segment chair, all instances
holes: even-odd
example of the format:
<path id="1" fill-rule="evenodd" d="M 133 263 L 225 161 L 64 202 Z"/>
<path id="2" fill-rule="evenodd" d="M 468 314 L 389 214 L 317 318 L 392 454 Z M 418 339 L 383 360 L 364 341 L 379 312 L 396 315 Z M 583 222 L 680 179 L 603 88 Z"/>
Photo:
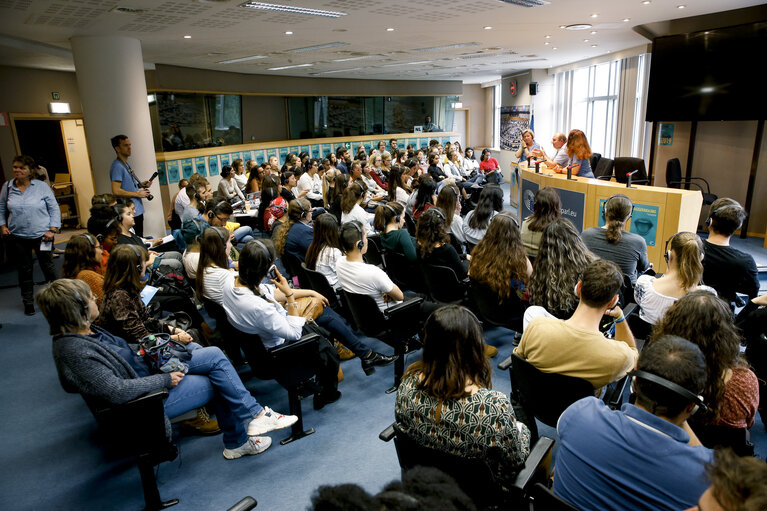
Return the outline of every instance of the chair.
<path id="1" fill-rule="evenodd" d="M 219 347 L 225 351 L 234 366 L 240 366 L 245 364 L 240 348 L 236 340 L 236 331 L 229 322 L 225 310 L 221 305 L 204 297 L 202 301 L 208 315 L 216 321 L 216 329 L 220 336 L 221 341 Z"/>
<path id="2" fill-rule="evenodd" d="M 683 184 L 687 186 L 692 185 L 700 189 L 703 197 L 703 204 L 708 205 L 712 204 L 718 197 L 710 192 L 710 185 L 706 179 L 699 177 L 682 178 L 681 165 L 679 158 L 673 158 L 668 160 L 666 168 L 666 187 L 679 189 Z M 701 181 L 706 185 L 705 192 L 702 185 L 694 181 Z"/>
<path id="3" fill-rule="evenodd" d="M 590 167 L 593 171 L 597 166 L 602 157 L 603 156 L 599 153 L 593 153 L 591 157 L 589 159 Z"/>
<path id="4" fill-rule="evenodd" d="M 578 511 L 578 509 L 556 495 L 547 487 L 540 483 L 536 483 L 532 488 L 530 493 L 533 505 L 532 507 L 533 511 Z"/>
<path id="5" fill-rule="evenodd" d="M 635 338 L 640 339 L 648 340 L 651 334 L 653 325 L 643 320 L 639 315 L 639 306 L 633 314 L 626 315 L 629 326 Z"/>
<path id="6" fill-rule="evenodd" d="M 746 428 L 736 428 L 718 425 L 706 425 L 700 424 L 691 420 L 690 425 L 696 435 L 704 446 L 714 449 L 725 448 L 732 448 L 736 455 L 743 457 L 750 457 L 754 456 L 755 450 L 754 444 L 750 441 L 750 431 Z"/>
<path id="7" fill-rule="evenodd" d="M 596 179 L 610 180 L 612 178 L 614 169 L 614 160 L 602 156 L 599 160 L 596 167 L 592 167 L 594 175 Z"/>
<path id="8" fill-rule="evenodd" d="M 405 214 L 405 224 L 408 231 L 411 236 L 415 236 L 416 232 L 416 224 L 415 220 L 412 215 L 412 212 L 408 211 L 406 207 Z"/>
<path id="9" fill-rule="evenodd" d="M 454 270 L 451 268 L 444 266 L 422 263 L 420 266 L 426 285 L 428 292 L 432 299 L 438 302 L 455 304 L 464 303 L 467 299 L 467 282 L 459 280 Z"/>
<path id="10" fill-rule="evenodd" d="M 235 329 L 241 347 L 249 362 L 253 375 L 262 380 L 274 379 L 288 391 L 289 405 L 289 413 L 298 417 L 297 421 L 292 427 L 290 436 L 280 441 L 281 446 L 314 433 L 314 429 L 303 430 L 301 399 L 314 393 L 319 389 L 313 379 L 319 364 L 319 352 L 318 343 L 320 336 L 315 333 L 305 335 L 295 342 L 286 342 L 276 347 L 267 349 L 258 335 L 245 333 Z"/>
<path id="11" fill-rule="evenodd" d="M 296 277 L 300 281 L 301 262 L 299 258 L 293 254 L 287 253 L 289 252 L 285 252 L 280 258 L 286 269 L 292 277 Z"/>
<path id="12" fill-rule="evenodd" d="M 177 456 L 179 449 L 167 438 L 163 402 L 169 393 L 165 388 L 150 393 L 122 404 L 105 407 L 95 405 L 83 396 L 103 432 L 107 438 L 114 441 L 114 446 L 122 453 L 126 453 L 136 457 L 141 479 L 145 502 L 147 511 L 164 509 L 179 503 L 178 499 L 162 501 L 158 490 L 154 467 L 163 461 L 173 461 Z"/>
<path id="13" fill-rule="evenodd" d="M 326 277 L 321 273 L 315 270 L 311 270 L 306 267 L 305 263 L 301 263 L 301 270 L 304 278 L 302 281 L 302 285 L 307 288 L 316 291 L 324 296 L 328 299 L 329 304 L 332 309 L 340 314 L 343 309 L 342 304 L 337 293 L 329 283 Z"/>
<path id="14" fill-rule="evenodd" d="M 367 237 L 368 243 L 367 251 L 364 255 L 365 262 L 380 267 L 385 270 L 386 266 L 384 253 L 385 251 L 383 247 L 379 236 L 371 236 Z"/>
<path id="15" fill-rule="evenodd" d="M 388 442 L 393 438 L 398 459 L 403 475 L 409 470 L 417 466 L 425 466 L 436 467 L 454 478 L 464 492 L 476 503 L 478 508 L 485 509 L 497 506 L 503 509 L 516 509 L 523 504 L 525 494 L 535 481 L 547 479 L 546 470 L 541 470 L 554 444 L 554 440 L 542 436 L 531 448 L 530 454 L 523 467 L 517 474 L 507 491 L 502 487 L 488 461 L 488 457 L 492 459 L 501 455 L 500 450 L 491 449 L 486 457 L 465 457 L 448 453 L 432 448 L 423 446 L 404 432 L 394 423 L 379 434 L 379 439 Z"/>
<path id="16" fill-rule="evenodd" d="M 632 183 L 649 183 L 646 170 L 646 166 L 644 160 L 640 158 L 626 157 L 616 157 L 614 160 L 614 172 L 616 180 L 621 183 L 627 183 L 628 178 L 626 174 L 635 171 L 639 171 L 631 177 Z"/>
<path id="17" fill-rule="evenodd" d="M 489 324 L 509 329 L 518 332 L 522 332 L 522 321 L 525 309 L 525 306 L 514 292 L 508 298 L 501 300 L 497 293 L 487 285 L 474 279 L 470 278 L 469 289 L 470 300 L 477 310 L 478 314 L 483 321 Z"/>
<path id="18" fill-rule="evenodd" d="M 409 290 L 418 293 L 427 293 L 427 286 L 423 275 L 419 270 L 417 264 L 408 260 L 404 254 L 394 251 L 387 251 L 385 255 L 386 263 L 386 272 L 395 284 L 402 290 Z"/>
<path id="19" fill-rule="evenodd" d="M 395 354 L 400 355 L 394 365 L 394 385 L 385 392 L 389 393 L 396 391 L 404 371 L 404 355 L 420 344 L 417 340 L 413 341 L 420 327 L 419 316 L 423 298 L 416 297 L 382 311 L 371 296 L 343 291 L 344 300 L 354 319 L 357 329 L 367 336 L 377 338 L 394 348 Z"/>

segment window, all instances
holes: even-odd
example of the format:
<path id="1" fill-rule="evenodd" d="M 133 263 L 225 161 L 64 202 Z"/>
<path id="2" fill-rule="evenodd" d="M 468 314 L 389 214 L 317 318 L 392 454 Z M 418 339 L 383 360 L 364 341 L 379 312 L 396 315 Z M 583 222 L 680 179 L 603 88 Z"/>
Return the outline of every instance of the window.
<path id="1" fill-rule="evenodd" d="M 643 54 L 638 57 L 637 77 L 635 95 L 635 104 L 631 151 L 632 157 L 645 158 L 645 149 L 648 145 L 647 141 L 649 136 L 647 128 L 649 123 L 645 122 L 646 96 L 648 86 L 650 54 Z"/>
<path id="2" fill-rule="evenodd" d="M 155 149 L 159 152 L 166 152 L 215 146 L 238 144 L 242 144 L 241 98 L 239 95 L 213 95 L 163 92 L 155 94 L 155 101 L 150 103 L 150 112 L 155 130 Z"/>

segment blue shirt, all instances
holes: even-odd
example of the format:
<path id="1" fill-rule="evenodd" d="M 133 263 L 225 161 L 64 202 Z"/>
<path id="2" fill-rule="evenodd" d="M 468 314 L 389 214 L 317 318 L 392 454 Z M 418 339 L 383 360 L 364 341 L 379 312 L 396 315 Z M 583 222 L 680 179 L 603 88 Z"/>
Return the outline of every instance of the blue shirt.
<path id="1" fill-rule="evenodd" d="M 133 176 L 131 174 L 129 169 L 131 169 L 130 165 L 122 161 L 119 158 L 114 160 L 110 168 L 110 180 L 113 182 L 121 182 L 121 189 L 130 192 L 138 192 L 140 183 L 137 183 Z M 133 197 L 131 199 L 135 206 L 135 216 L 143 215 L 144 211 L 143 203 L 141 198 Z"/>
<path id="2" fill-rule="evenodd" d="M 301 222 L 296 222 L 291 227 L 286 239 L 285 252 L 296 256 L 301 262 L 305 262 L 306 254 L 309 246 L 312 242 L 313 238 L 313 228 Z"/>
<path id="3" fill-rule="evenodd" d="M 534 150 L 543 150 L 541 145 L 534 141 L 533 142 L 532 146 L 528 148 L 524 143 L 525 142 L 522 142 L 523 146 L 523 151 L 522 156 L 519 161 L 524 160 L 532 156 L 531 152 Z"/>
<path id="4" fill-rule="evenodd" d="M 115 336 L 103 329 L 95 325 L 91 325 L 91 329 L 94 333 L 88 336 L 108 346 L 118 353 L 136 372 L 139 377 L 151 376 L 151 374 L 145 361 L 141 356 L 136 353 L 137 347 L 134 350 L 124 339 Z"/>
<path id="5" fill-rule="evenodd" d="M 587 158 L 582 160 L 578 160 L 574 154 L 573 156 L 568 159 L 567 164 L 568 165 L 576 163 L 580 164 L 577 175 L 579 177 L 594 178 L 594 175 L 590 166 L 590 160 Z M 572 175 L 576 175 L 574 171 Z"/>
<path id="6" fill-rule="evenodd" d="M 581 510 L 681 510 L 694 506 L 709 484 L 704 465 L 713 459 L 713 451 L 705 447 L 688 445 L 689 435 L 681 428 L 631 404 L 624 404 L 620 411 L 610 410 L 600 399 L 588 397 L 575 402 L 560 417 L 557 428 L 560 438 L 554 475 L 554 493 Z"/>
<path id="7" fill-rule="evenodd" d="M 15 178 L 2 185 L 2 190 L 0 194 L 0 226 L 6 225 L 14 236 L 27 239 L 36 239 L 41 237 L 53 227 L 61 228 L 61 219 L 59 206 L 51 189 L 45 182 L 33 179 L 23 193 L 15 184 Z"/>

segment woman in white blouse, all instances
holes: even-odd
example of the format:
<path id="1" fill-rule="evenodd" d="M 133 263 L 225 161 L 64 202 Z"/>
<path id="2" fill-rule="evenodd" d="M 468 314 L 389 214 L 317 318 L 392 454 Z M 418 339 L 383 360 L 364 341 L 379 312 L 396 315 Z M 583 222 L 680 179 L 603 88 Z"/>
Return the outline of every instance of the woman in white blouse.
<path id="1" fill-rule="evenodd" d="M 232 162 L 232 166 L 234 173 L 233 178 L 240 190 L 244 193 L 248 180 L 248 175 L 246 172 L 245 166 L 242 159 L 236 159 Z M 251 159 L 247 161 L 251 164 Z"/>
<path id="2" fill-rule="evenodd" d="M 372 222 L 374 215 L 366 212 L 361 206 L 364 196 L 364 192 L 361 186 L 357 183 L 353 183 L 344 190 L 341 203 L 342 214 L 341 221 L 342 224 L 355 220 L 359 221 L 365 227 L 367 234 L 373 234 Z"/>
<path id="3" fill-rule="evenodd" d="M 339 234 L 339 225 L 337 219 L 331 214 L 325 213 L 318 216 L 313 223 L 313 240 L 308 249 L 306 256 L 305 264 L 308 269 L 317 271 L 324 275 L 330 285 L 337 290 L 340 288 L 336 272 L 336 263 L 343 255 L 340 249 Z"/>
<path id="4" fill-rule="evenodd" d="M 218 187 L 219 193 L 228 200 L 236 196 L 245 202 L 245 196 L 237 184 L 234 180 L 234 172 L 231 166 L 226 165 L 222 167 L 220 175 L 222 179 L 220 181 Z"/>

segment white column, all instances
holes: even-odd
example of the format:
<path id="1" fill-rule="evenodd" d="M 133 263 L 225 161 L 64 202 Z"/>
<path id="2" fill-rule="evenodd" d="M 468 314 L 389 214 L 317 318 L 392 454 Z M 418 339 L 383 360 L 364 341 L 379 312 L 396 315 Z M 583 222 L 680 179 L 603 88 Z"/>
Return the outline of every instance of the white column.
<path id="1" fill-rule="evenodd" d="M 86 135 L 91 158 L 96 193 L 111 193 L 109 168 L 116 156 L 109 139 L 114 135 L 123 134 L 128 136 L 132 145 L 132 155 L 129 162 L 140 180 L 147 180 L 156 171 L 156 164 L 141 45 L 139 40 L 126 37 L 73 37 L 71 42 L 79 91 L 83 110 Z M 159 181 L 155 179 L 150 189 L 154 201 L 143 200 L 145 210 L 144 221 L 144 235 L 161 236 L 165 234 L 165 219 L 160 192 Z"/>

